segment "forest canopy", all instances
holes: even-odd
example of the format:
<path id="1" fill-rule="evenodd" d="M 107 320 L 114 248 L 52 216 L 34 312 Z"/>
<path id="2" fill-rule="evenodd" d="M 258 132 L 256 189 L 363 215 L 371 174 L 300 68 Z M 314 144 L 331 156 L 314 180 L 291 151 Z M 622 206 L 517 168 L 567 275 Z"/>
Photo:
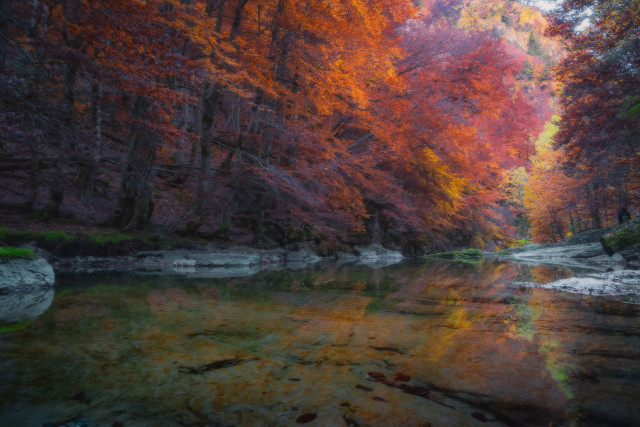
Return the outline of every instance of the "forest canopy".
<path id="1" fill-rule="evenodd" d="M 304 232 L 343 242 L 377 241 L 414 251 L 429 243 L 434 247 L 467 246 L 490 249 L 514 244 L 516 239 L 559 240 L 571 232 L 612 222 L 619 206 L 636 207 L 638 190 L 640 95 L 638 83 L 640 11 L 639 1 L 569 0 L 551 17 L 526 4 L 504 0 L 432 0 L 416 4 L 403 0 L 92 0 L 3 1 L 0 7 L 0 209 L 7 218 L 30 216 L 46 222 L 65 219 L 123 230 L 146 229 L 260 245 L 283 244 Z M 586 10 L 592 15 L 589 29 L 576 31 Z"/>

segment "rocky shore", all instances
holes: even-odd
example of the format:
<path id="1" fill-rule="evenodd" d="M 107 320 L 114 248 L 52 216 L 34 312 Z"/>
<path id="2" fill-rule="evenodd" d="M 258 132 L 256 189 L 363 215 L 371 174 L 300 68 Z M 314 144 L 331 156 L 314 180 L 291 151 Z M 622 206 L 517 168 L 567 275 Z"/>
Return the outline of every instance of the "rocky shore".
<path id="1" fill-rule="evenodd" d="M 560 243 L 540 245 L 527 245 L 486 255 L 505 260 L 535 266 L 539 265 L 572 269 L 577 276 L 547 283 L 515 282 L 509 284 L 518 287 L 535 287 L 589 295 L 625 295 L 640 296 L 640 223 L 640 219 L 619 226 L 589 231 L 577 234 Z"/>
<path id="2" fill-rule="evenodd" d="M 59 272 L 91 273 L 101 271 L 132 271 L 161 274 L 178 274 L 198 278 L 235 277 L 247 276 L 265 269 L 300 269 L 310 267 L 324 260 L 335 260 L 342 264 L 361 264 L 376 268 L 399 262 L 404 258 L 402 253 L 386 249 L 377 243 L 364 248 L 357 248 L 351 253 L 338 253 L 335 257 L 325 258 L 319 256 L 308 248 L 304 248 L 294 251 L 288 251 L 284 249 L 261 249 L 239 246 L 224 248 L 205 246 L 190 249 L 143 251 L 130 256 L 102 257 L 84 256 L 52 258 L 52 263 L 55 270 Z"/>

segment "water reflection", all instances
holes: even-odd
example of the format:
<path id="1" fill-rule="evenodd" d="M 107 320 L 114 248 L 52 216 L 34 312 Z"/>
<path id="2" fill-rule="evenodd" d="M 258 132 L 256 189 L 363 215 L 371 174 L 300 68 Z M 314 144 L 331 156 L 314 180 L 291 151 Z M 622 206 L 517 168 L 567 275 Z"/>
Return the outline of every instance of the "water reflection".
<path id="1" fill-rule="evenodd" d="M 50 306 L 53 300 L 54 294 L 54 290 L 53 286 L 46 285 L 40 287 L 34 286 L 25 291 L 11 288 L 0 289 L 0 333 L 4 333 L 21 329 L 27 326 L 36 318 L 45 312 Z"/>
<path id="2" fill-rule="evenodd" d="M 632 424 L 640 418 L 640 340 L 638 330 L 639 309 L 614 297 L 600 298 L 532 288 L 520 289 L 505 285 L 510 281 L 543 281 L 570 276 L 566 270 L 498 263 L 479 265 L 436 263 L 427 266 L 406 264 L 387 268 L 326 268 L 293 272 L 263 272 L 248 279 L 185 279 L 166 277 L 103 276 L 59 277 L 57 293 L 51 308 L 27 329 L 0 337 L 0 408 L 0 425 L 35 425 L 77 418 L 94 425 L 126 424 L 187 425 L 225 424 L 250 425 L 285 425 L 312 418 L 319 425 L 400 425 L 547 424 L 614 425 Z"/>

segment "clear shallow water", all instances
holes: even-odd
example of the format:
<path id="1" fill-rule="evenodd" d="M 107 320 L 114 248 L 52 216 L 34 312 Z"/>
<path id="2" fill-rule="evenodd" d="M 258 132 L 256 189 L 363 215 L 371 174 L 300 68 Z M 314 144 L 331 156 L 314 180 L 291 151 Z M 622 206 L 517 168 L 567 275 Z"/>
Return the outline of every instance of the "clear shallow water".
<path id="1" fill-rule="evenodd" d="M 191 279 L 126 275 L 58 276 L 52 306 L 24 329 L 0 335 L 0 426 L 26 426 L 59 425 L 72 420 L 94 426 L 110 426 L 119 421 L 126 426 L 219 425 L 291 425 L 304 420 L 314 425 L 634 425 L 640 422 L 640 306 L 623 302 L 623 297 L 594 297 L 533 288 L 522 289 L 506 285 L 510 281 L 548 281 L 572 274 L 565 270 L 497 263 L 401 265 L 375 270 L 364 267 L 347 269 L 329 268 L 297 272 L 266 272 L 244 279 Z"/>

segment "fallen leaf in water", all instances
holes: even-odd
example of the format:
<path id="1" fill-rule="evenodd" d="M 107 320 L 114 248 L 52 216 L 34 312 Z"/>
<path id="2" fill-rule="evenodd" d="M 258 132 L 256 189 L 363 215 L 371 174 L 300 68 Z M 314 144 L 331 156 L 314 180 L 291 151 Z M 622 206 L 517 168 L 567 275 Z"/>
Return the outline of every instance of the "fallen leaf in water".
<path id="1" fill-rule="evenodd" d="M 300 416 L 296 419 L 296 423 L 308 423 L 316 419 L 317 415 L 318 414 L 312 413 L 306 413 Z"/>
<path id="2" fill-rule="evenodd" d="M 384 402 L 388 402 L 383 398 L 378 396 L 374 396 L 373 398 L 372 396 L 372 399 L 377 401 Z"/>
<path id="3" fill-rule="evenodd" d="M 396 382 L 405 382 L 410 380 L 412 378 L 408 375 L 400 372 L 397 372 L 395 376 L 393 381 Z"/>
<path id="4" fill-rule="evenodd" d="M 472 415 L 475 418 L 479 420 L 484 422 L 488 421 L 488 420 L 484 413 L 478 412 L 473 412 Z"/>
<path id="5" fill-rule="evenodd" d="M 372 388 L 366 387 L 359 384 L 355 386 L 357 389 L 361 389 L 366 391 L 369 392 L 373 390 Z"/>
<path id="6" fill-rule="evenodd" d="M 385 375 L 383 373 L 379 372 L 368 372 L 369 377 L 370 377 L 377 381 L 385 381 L 387 380 Z"/>
<path id="7" fill-rule="evenodd" d="M 376 339 L 375 335 L 374 337 L 368 337 L 369 341 L 370 340 Z"/>

